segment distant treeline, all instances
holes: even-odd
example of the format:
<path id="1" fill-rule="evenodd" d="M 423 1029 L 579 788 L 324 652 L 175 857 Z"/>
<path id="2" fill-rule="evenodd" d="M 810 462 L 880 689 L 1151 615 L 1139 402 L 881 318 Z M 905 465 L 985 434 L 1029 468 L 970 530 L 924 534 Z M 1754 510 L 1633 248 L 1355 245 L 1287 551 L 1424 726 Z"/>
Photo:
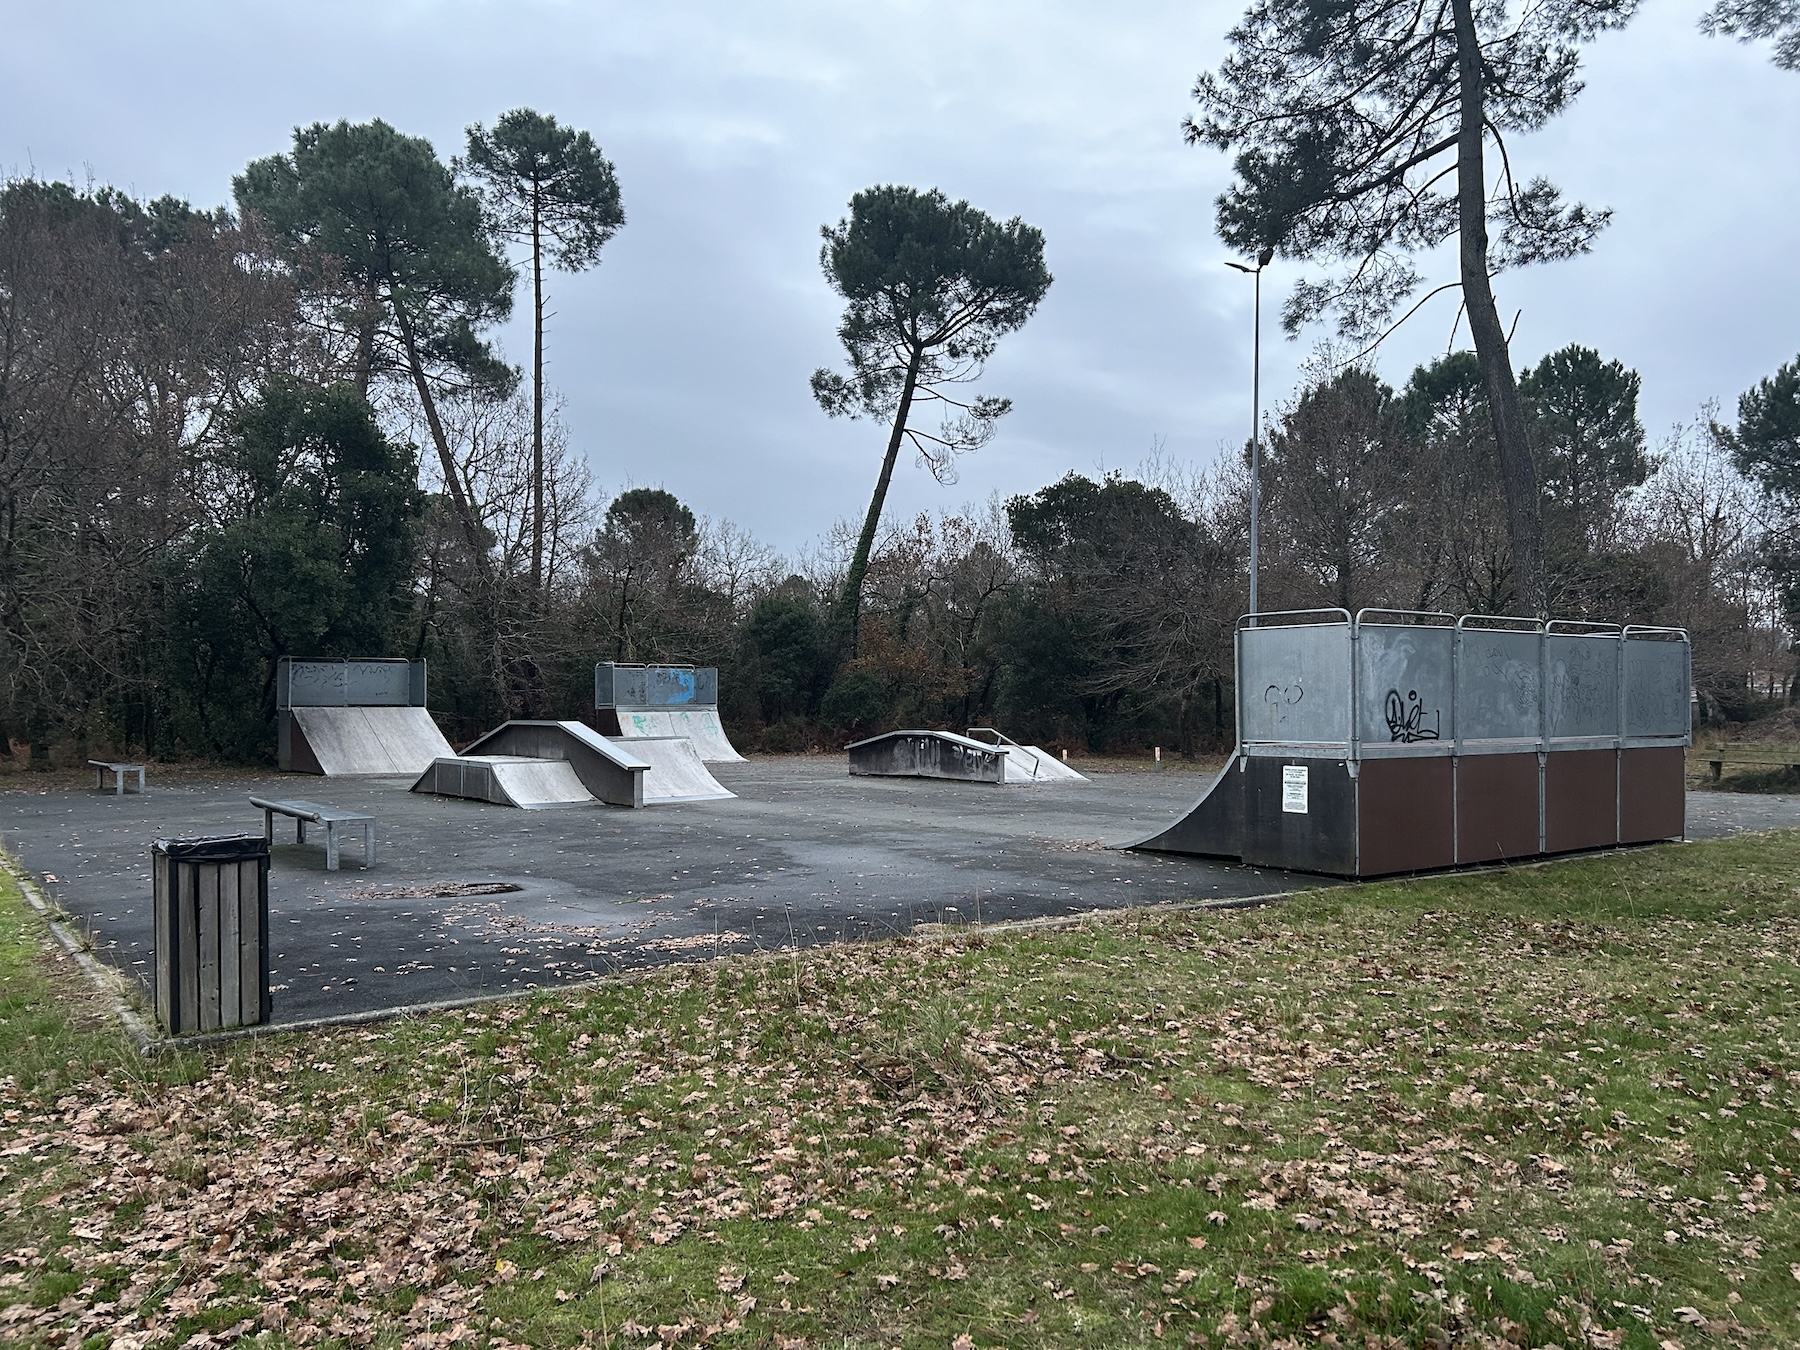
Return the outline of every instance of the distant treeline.
<path id="1" fill-rule="evenodd" d="M 557 419 L 480 336 L 510 306 L 514 275 L 493 206 L 420 142 L 375 125 L 313 129 L 239 179 L 235 212 L 26 179 L 0 189 L 0 736 L 41 764 L 107 749 L 254 762 L 273 754 L 273 668 L 279 656 L 427 656 L 434 708 L 457 741 L 511 716 L 578 716 L 589 704 L 596 660 L 716 663 L 730 730 L 753 748 L 803 748 L 894 725 L 998 726 L 1020 739 L 1091 751 L 1219 748 L 1232 737 L 1232 628 L 1247 603 L 1248 455 L 1194 478 L 1153 463 L 1136 476 L 1070 477 L 974 512 L 884 524 L 871 556 L 853 632 L 840 621 L 856 535 L 842 524 L 799 566 L 654 487 L 603 498 Z M 1795 695 L 1792 626 L 1800 595 L 1792 531 L 1800 361 L 1744 396 L 1733 427 L 1705 421 L 1652 447 L 1637 416 L 1638 375 L 1576 345 L 1521 373 L 1543 491 L 1550 610 L 1560 616 L 1686 625 L 1694 633 L 1696 684 L 1711 716 L 1742 719 Z M 1417 369 L 1397 392 L 1363 367 L 1322 364 L 1273 418 L 1263 449 L 1262 608 L 1369 605 L 1499 613 L 1516 609 L 1504 512 L 1479 367 L 1463 352 Z M 321 184 L 375 170 L 404 186 L 378 228 L 343 218 Z"/>

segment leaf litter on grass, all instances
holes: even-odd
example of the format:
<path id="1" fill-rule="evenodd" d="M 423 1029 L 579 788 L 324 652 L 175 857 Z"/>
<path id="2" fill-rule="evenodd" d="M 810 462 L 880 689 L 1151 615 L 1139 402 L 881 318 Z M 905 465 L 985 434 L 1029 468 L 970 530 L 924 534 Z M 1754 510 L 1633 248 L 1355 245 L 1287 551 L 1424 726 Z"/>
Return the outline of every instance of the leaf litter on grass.
<path id="1" fill-rule="evenodd" d="M 0 1078 L 0 1340 L 45 1345 L 731 1345 L 1054 1344 L 1695 1346 L 1800 1340 L 1794 1125 L 1800 1078 L 1793 996 L 1800 909 L 1791 879 L 1800 841 L 1789 835 L 1508 874 L 1342 891 L 1244 915 L 1139 912 L 1060 931 L 851 946 L 669 970 L 638 982 L 350 1031 L 250 1042 L 175 1069 Z"/>

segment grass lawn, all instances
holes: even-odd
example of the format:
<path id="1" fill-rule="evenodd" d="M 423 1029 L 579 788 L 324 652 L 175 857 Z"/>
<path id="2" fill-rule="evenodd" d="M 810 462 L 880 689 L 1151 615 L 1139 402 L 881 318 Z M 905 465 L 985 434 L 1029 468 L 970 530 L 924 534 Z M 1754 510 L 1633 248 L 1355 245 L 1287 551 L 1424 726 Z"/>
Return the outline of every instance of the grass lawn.
<path id="1" fill-rule="evenodd" d="M 1482 875 L 1331 890 L 1258 911 L 1113 914 L 1075 928 L 858 946 L 668 970 L 638 981 L 364 1029 L 246 1041 L 203 1057 L 137 1062 L 14 892 L 0 905 L 0 1341 L 73 1347 L 525 1344 L 535 1346 L 1527 1345 L 1668 1347 L 1800 1345 L 1800 1011 L 1800 835 L 1788 832 Z"/>

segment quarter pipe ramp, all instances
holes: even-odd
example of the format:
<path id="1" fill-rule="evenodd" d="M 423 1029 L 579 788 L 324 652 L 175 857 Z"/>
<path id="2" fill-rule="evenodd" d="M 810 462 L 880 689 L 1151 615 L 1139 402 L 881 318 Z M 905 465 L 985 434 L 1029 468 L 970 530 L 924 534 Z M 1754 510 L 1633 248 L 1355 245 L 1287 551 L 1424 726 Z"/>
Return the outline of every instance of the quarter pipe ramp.
<path id="1" fill-rule="evenodd" d="M 642 739 L 679 737 L 689 739 L 702 762 L 744 762 L 744 757 L 735 750 L 725 733 L 715 707 L 644 709 L 618 708 L 613 710 L 619 725 L 619 738 L 633 744 Z"/>
<path id="2" fill-rule="evenodd" d="M 1142 850 L 1241 860 L 1243 849 L 1244 817 L 1243 767 L 1239 754 L 1235 752 L 1198 801 L 1173 824 L 1153 835 L 1125 847 Z"/>
<path id="3" fill-rule="evenodd" d="M 299 706 L 281 711 L 279 758 L 282 769 L 331 776 L 418 775 L 438 757 L 454 753 L 424 706 Z"/>

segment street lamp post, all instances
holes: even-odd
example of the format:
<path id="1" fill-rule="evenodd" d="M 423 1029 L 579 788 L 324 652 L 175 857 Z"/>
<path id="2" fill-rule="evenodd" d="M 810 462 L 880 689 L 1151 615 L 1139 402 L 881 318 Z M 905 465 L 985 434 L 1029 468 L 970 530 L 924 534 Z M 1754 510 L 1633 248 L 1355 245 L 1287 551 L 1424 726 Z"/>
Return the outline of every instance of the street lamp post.
<path id="1" fill-rule="evenodd" d="M 1232 260 L 1227 262 L 1228 266 L 1252 276 L 1254 281 L 1253 360 L 1253 423 L 1250 504 L 1249 612 L 1251 626 L 1255 626 L 1259 605 L 1258 585 L 1260 505 L 1260 274 L 1273 259 L 1274 249 L 1267 246 L 1258 253 L 1255 268 Z"/>

